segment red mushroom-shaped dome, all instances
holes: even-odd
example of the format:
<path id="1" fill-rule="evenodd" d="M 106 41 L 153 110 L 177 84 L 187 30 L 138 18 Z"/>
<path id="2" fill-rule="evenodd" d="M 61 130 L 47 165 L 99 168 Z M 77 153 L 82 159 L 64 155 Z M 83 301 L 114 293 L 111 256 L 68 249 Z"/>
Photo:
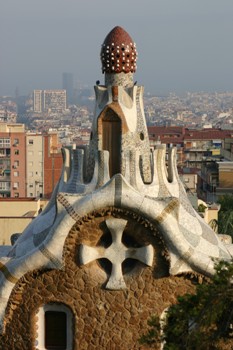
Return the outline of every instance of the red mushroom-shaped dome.
<path id="1" fill-rule="evenodd" d="M 102 72 L 105 73 L 120 73 L 122 72 L 127 73 L 131 72 L 132 73 L 136 71 L 136 64 L 137 56 L 136 45 L 132 39 L 129 35 L 122 27 L 116 26 L 106 37 L 102 46 L 101 52 Z"/>

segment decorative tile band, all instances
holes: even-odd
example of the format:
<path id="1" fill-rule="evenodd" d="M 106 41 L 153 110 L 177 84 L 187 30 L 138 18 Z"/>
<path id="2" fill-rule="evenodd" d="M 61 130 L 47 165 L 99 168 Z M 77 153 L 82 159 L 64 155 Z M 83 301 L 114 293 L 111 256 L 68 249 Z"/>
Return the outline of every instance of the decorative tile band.
<path id="1" fill-rule="evenodd" d="M 11 274 L 6 266 L 0 262 L 0 270 L 6 279 L 12 283 L 14 284 L 19 280 L 16 277 Z"/>
<path id="2" fill-rule="evenodd" d="M 169 214 L 173 212 L 175 208 L 177 208 L 179 204 L 179 200 L 175 198 L 173 199 L 172 199 L 168 205 L 162 210 L 161 214 L 156 217 L 156 221 L 159 223 L 162 223 Z"/>
<path id="3" fill-rule="evenodd" d="M 59 259 L 54 256 L 45 246 L 43 243 L 39 248 L 40 252 L 54 264 L 58 269 L 62 268 L 63 265 L 62 264 Z"/>
<path id="4" fill-rule="evenodd" d="M 80 218 L 79 216 L 73 208 L 68 201 L 62 194 L 58 194 L 57 199 L 60 204 L 65 208 L 67 212 L 71 217 L 73 219 L 76 221 Z"/>

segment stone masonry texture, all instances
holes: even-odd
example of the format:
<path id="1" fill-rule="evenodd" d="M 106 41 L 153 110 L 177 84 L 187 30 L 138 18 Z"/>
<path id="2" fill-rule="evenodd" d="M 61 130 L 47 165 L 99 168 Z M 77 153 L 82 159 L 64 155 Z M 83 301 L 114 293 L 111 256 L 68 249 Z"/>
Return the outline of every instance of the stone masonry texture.
<path id="1" fill-rule="evenodd" d="M 67 237 L 63 253 L 64 261 L 64 269 L 59 271 L 55 270 L 39 271 L 30 272 L 19 280 L 13 291 L 7 307 L 5 322 L 5 331 L 0 340 L 0 350 L 36 350 L 35 341 L 38 329 L 36 314 L 39 308 L 45 304 L 56 302 L 66 304 L 73 313 L 74 350 L 81 349 L 122 349 L 143 349 L 143 346 L 139 345 L 138 339 L 147 326 L 147 320 L 153 314 L 162 312 L 168 306 L 176 302 L 176 297 L 187 292 L 193 292 L 195 288 L 195 280 L 188 276 L 176 276 L 169 277 L 168 270 L 169 263 L 167 253 L 155 227 L 151 226 L 147 221 L 133 213 L 114 208 L 108 208 L 102 211 L 91 213 L 75 224 Z M 143 245 L 152 244 L 154 248 L 154 262 L 152 267 L 147 267 L 139 262 L 131 266 L 123 266 L 124 277 L 127 286 L 127 290 L 115 291 L 103 289 L 108 277 L 109 267 L 105 262 L 94 261 L 81 267 L 79 261 L 79 250 L 80 244 L 86 244 L 92 246 L 107 244 L 108 240 L 105 220 L 112 217 L 127 219 L 126 236 L 126 243 L 131 240 L 136 245 Z"/>

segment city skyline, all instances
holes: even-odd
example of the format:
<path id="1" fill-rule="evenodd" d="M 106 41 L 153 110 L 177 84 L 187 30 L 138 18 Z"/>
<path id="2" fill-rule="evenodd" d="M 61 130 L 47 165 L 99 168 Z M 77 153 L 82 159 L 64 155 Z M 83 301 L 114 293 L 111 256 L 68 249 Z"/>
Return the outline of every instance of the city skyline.
<path id="1" fill-rule="evenodd" d="M 105 0 L 100 0 L 91 4 L 87 2 L 56 0 L 31 2 L 30 0 L 10 0 L 2 4 L 0 18 L 0 95 L 13 95 L 18 87 L 20 95 L 27 94 L 35 89 L 58 89 L 62 87 L 62 73 L 69 72 L 73 74 L 76 86 L 81 82 L 92 87 L 98 79 L 103 84 L 103 78 L 99 56 L 101 46 L 107 32 L 111 30 L 114 26 L 119 25 L 130 32 L 137 45 L 138 55 L 138 67 L 135 77 L 139 84 L 144 85 L 147 92 L 156 94 L 174 92 L 181 93 L 187 91 L 233 91 L 232 72 L 233 50 L 230 44 L 230 34 L 233 30 L 232 16 L 233 12 L 233 3 L 229 0 L 224 0 L 220 3 L 216 0 L 205 0 L 205 2 L 178 0 L 155 1 L 151 0 L 137 4 L 132 0 L 125 2 L 119 0 L 116 6 Z"/>

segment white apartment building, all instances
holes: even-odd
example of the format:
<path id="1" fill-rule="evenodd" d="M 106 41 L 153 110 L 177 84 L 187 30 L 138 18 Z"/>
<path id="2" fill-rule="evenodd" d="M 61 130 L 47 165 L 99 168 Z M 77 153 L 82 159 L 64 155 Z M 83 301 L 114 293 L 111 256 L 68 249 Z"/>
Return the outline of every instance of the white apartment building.
<path id="1" fill-rule="evenodd" d="M 43 136 L 40 134 L 27 134 L 26 137 L 26 197 L 42 197 L 43 193 Z"/>
<path id="2" fill-rule="evenodd" d="M 58 90 L 34 90 L 33 97 L 34 104 L 33 108 L 34 112 L 38 113 L 45 112 L 61 112 L 65 110 L 66 108 L 66 90 L 62 89 Z"/>

